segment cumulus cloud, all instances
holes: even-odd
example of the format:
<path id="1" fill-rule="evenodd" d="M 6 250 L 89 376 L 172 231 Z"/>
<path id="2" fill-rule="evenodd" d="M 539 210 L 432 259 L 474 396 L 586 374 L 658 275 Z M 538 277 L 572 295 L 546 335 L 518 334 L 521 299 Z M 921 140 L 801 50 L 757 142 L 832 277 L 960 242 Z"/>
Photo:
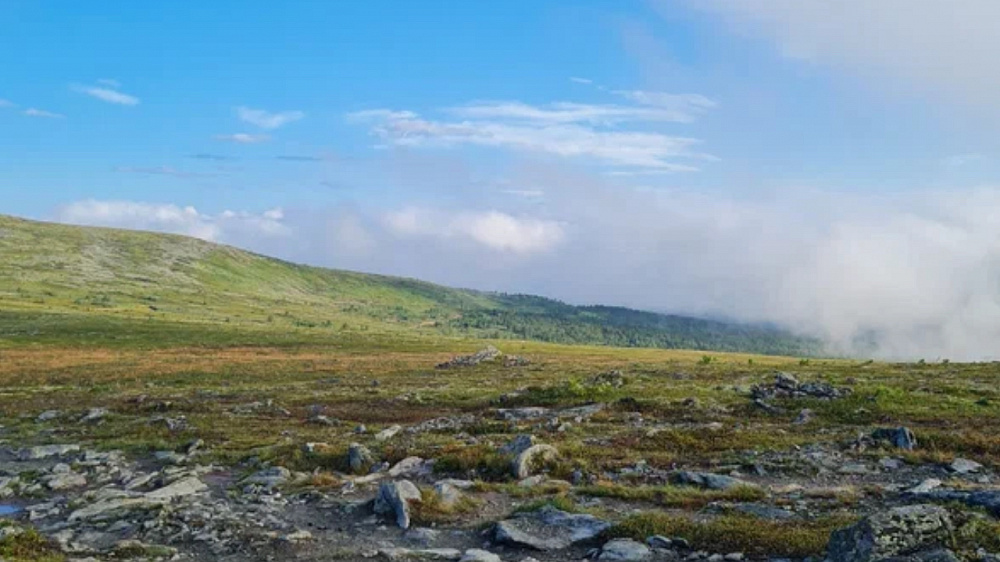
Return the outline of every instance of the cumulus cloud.
<path id="1" fill-rule="evenodd" d="M 75 85 L 71 88 L 77 92 L 87 95 L 99 100 L 117 105 L 134 106 L 139 104 L 140 100 L 136 97 L 108 87 L 100 87 L 79 85 Z"/>
<path id="2" fill-rule="evenodd" d="M 240 120 L 246 122 L 263 129 L 270 130 L 279 128 L 289 123 L 302 119 L 306 115 L 300 111 L 285 111 L 273 113 L 265 110 L 257 109 L 242 106 L 235 109 Z"/>
<path id="3" fill-rule="evenodd" d="M 217 135 L 213 138 L 217 140 L 227 142 L 233 142 L 241 144 L 253 144 L 265 142 L 271 138 L 267 135 L 259 135 L 243 133 L 238 133 L 234 134 L 227 134 Z"/>
<path id="4" fill-rule="evenodd" d="M 47 118 L 60 119 L 66 117 L 61 114 L 39 109 L 35 108 L 28 108 L 22 113 L 25 115 L 30 117 Z"/>
<path id="5" fill-rule="evenodd" d="M 565 237 L 562 225 L 553 221 L 517 217 L 497 211 L 477 212 L 464 212 L 452 214 L 418 208 L 407 208 L 385 214 L 384 221 L 390 232 L 409 237 L 432 237 L 470 241 L 492 250 L 524 255 L 550 251 L 559 245 Z"/>
<path id="6" fill-rule="evenodd" d="M 190 206 L 123 201 L 108 201 L 86 200 L 64 206 L 56 212 L 56 220 L 74 224 L 147 230 L 186 235 L 210 241 L 246 244 L 260 238 L 286 237 L 290 232 L 289 227 L 283 223 L 284 215 L 280 209 L 274 209 L 258 214 L 228 211 L 215 215 L 205 214 Z"/>

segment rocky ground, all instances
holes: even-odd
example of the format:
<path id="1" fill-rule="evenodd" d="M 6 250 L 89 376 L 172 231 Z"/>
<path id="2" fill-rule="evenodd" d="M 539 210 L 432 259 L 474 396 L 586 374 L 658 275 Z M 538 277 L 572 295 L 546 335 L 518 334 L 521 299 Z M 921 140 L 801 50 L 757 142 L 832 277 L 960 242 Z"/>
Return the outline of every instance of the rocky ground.
<path id="1" fill-rule="evenodd" d="M 185 393 L 146 386 L 144 394 L 114 392 L 80 406 L 33 398 L 8 407 L 0 447 L 0 556 L 15 560 L 462 560 L 466 561 L 663 560 L 828 559 L 834 562 L 881 560 L 993 560 L 1000 547 L 1000 487 L 988 441 L 962 443 L 963 457 L 943 448 L 947 433 L 926 424 L 926 418 L 887 416 L 858 375 L 823 377 L 803 364 L 798 374 L 769 367 L 715 369 L 707 381 L 738 371 L 740 384 L 709 385 L 726 402 L 684 386 L 685 397 L 657 407 L 636 387 L 688 383 L 674 364 L 669 376 L 633 375 L 627 369 L 607 369 L 552 386 L 509 385 L 487 399 L 469 402 L 450 394 L 447 399 L 465 405 L 443 413 L 440 408 L 410 408 L 419 385 L 381 405 L 394 411 L 354 415 L 342 402 L 281 401 L 293 391 L 254 389 L 256 401 L 240 401 L 204 386 Z M 466 383 L 532 369 L 531 360 L 489 350 L 441 363 L 420 377 L 452 372 Z M 275 442 L 243 444 L 244 434 L 208 430 L 213 426 L 274 428 Z M 390 373 L 358 382 L 378 394 L 383 386 L 403 386 Z"/>

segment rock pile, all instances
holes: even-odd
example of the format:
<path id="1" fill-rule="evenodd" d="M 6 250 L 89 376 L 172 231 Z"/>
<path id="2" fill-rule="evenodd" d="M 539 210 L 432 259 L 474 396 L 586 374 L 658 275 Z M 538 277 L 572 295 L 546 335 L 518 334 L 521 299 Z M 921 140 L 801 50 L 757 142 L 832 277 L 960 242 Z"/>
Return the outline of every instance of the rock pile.
<path id="1" fill-rule="evenodd" d="M 460 367 L 472 367 L 484 362 L 493 361 L 502 355 L 502 351 L 491 345 L 473 354 L 456 357 L 448 361 L 438 364 L 435 368 L 442 369 L 446 369 Z"/>

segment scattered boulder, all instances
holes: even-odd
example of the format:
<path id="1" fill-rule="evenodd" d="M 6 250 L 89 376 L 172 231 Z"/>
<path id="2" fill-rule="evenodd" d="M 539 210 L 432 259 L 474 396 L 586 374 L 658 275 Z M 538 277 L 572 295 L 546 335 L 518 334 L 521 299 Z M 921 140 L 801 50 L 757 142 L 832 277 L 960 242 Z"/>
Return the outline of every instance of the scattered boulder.
<path id="1" fill-rule="evenodd" d="M 441 481 L 434 484 L 434 491 L 441 506 L 447 509 L 453 508 L 462 500 L 464 496 L 460 488 L 454 484 L 448 481 Z"/>
<path id="2" fill-rule="evenodd" d="M 377 441 L 386 441 L 390 439 L 402 431 L 402 427 L 399 425 L 393 425 L 380 431 L 374 436 Z"/>
<path id="3" fill-rule="evenodd" d="M 462 558 L 463 553 L 457 549 L 445 548 L 411 549 L 395 547 L 393 548 L 383 548 L 377 552 L 390 561 L 401 560 L 442 561 L 458 561 Z"/>
<path id="4" fill-rule="evenodd" d="M 145 498 L 151 500 L 163 500 L 168 501 L 177 498 L 199 493 L 208 489 L 208 486 L 195 476 L 190 476 L 153 491 L 145 494 Z"/>
<path id="5" fill-rule="evenodd" d="M 369 449 L 363 445 L 358 443 L 350 443 L 348 453 L 348 465 L 353 473 L 359 473 L 366 472 L 375 461 L 374 457 Z"/>
<path id="6" fill-rule="evenodd" d="M 58 410 L 48 410 L 39 414 L 36 418 L 36 422 L 40 423 L 50 421 L 58 418 L 62 416 L 62 413 Z"/>
<path id="7" fill-rule="evenodd" d="M 814 418 L 814 414 L 813 410 L 809 409 L 802 409 L 796 418 L 792 423 L 795 425 L 801 425 L 808 424 Z"/>
<path id="8" fill-rule="evenodd" d="M 520 421 L 544 418 L 548 417 L 551 411 L 549 408 L 541 407 L 524 407 L 520 408 L 502 408 L 497 410 L 497 417 L 502 420 L 507 421 Z"/>
<path id="9" fill-rule="evenodd" d="M 508 355 L 504 357 L 503 366 L 509 368 L 516 367 L 520 367 L 527 366 L 531 364 L 530 360 L 524 357 L 513 355 Z"/>
<path id="10" fill-rule="evenodd" d="M 501 562 L 501 558 L 497 555 L 488 551 L 477 549 L 466 550 L 459 562 Z"/>
<path id="11" fill-rule="evenodd" d="M 744 514 L 753 516 L 761 519 L 782 521 L 783 520 L 790 520 L 796 517 L 795 513 L 786 509 L 761 503 L 746 503 L 733 506 L 733 510 Z"/>
<path id="12" fill-rule="evenodd" d="M 415 456 L 411 456 L 403 459 L 391 467 L 388 471 L 388 475 L 394 478 L 402 476 L 411 477 L 427 474 L 431 472 L 432 468 L 429 463 L 422 458 Z"/>
<path id="13" fill-rule="evenodd" d="M 852 393 L 849 388 L 839 388 L 825 382 L 813 381 L 801 382 L 790 373 L 777 372 L 773 384 L 754 385 L 751 389 L 751 398 L 762 401 L 778 398 L 814 398 L 824 400 L 830 400 L 842 398 Z"/>
<path id="14" fill-rule="evenodd" d="M 261 470 L 248 477 L 244 482 L 244 484 L 261 486 L 266 489 L 271 489 L 285 484 L 291 477 L 291 473 L 286 467 L 276 466 Z"/>
<path id="15" fill-rule="evenodd" d="M 898 555 L 938 549 L 942 544 L 949 544 L 952 539 L 953 526 L 949 513 L 943 507 L 927 504 L 919 504 L 898 507 L 868 516 L 852 526 L 835 531 L 830 538 L 827 555 L 830 562 L 870 562 L 887 559 Z"/>
<path id="16" fill-rule="evenodd" d="M 667 537 L 660 535 L 647 536 L 646 543 L 650 548 L 665 550 L 672 548 L 674 544 L 674 541 Z"/>
<path id="17" fill-rule="evenodd" d="M 756 485 L 746 481 L 730 476 L 711 473 L 686 471 L 680 471 L 672 474 L 671 481 L 676 484 L 690 485 L 713 490 L 726 490 L 738 487 L 756 487 Z"/>
<path id="18" fill-rule="evenodd" d="M 339 421 L 330 418 L 326 415 L 322 414 L 315 414 L 308 418 L 307 422 L 314 425 L 333 426 L 339 425 Z"/>
<path id="19" fill-rule="evenodd" d="M 100 407 L 96 408 L 91 408 L 84 416 L 80 418 L 79 423 L 85 424 L 88 423 L 97 423 L 101 421 L 109 414 L 109 410 L 107 408 Z"/>
<path id="20" fill-rule="evenodd" d="M 896 448 L 907 450 L 912 450 L 916 448 L 918 444 L 916 437 L 910 429 L 906 427 L 899 427 L 897 428 L 880 428 L 875 430 L 871 435 L 871 439 L 878 443 L 887 443 Z"/>
<path id="21" fill-rule="evenodd" d="M 942 485 L 942 481 L 935 478 L 927 478 L 915 486 L 914 486 L 905 491 L 911 494 L 926 494 L 938 488 Z"/>
<path id="22" fill-rule="evenodd" d="M 478 365 L 483 362 L 492 361 L 502 355 L 501 351 L 492 345 L 490 345 L 485 348 L 471 355 L 459 356 L 445 362 L 441 363 L 436 366 L 439 369 L 445 369 L 459 367 L 469 367 Z"/>
<path id="23" fill-rule="evenodd" d="M 410 502 L 420 502 L 422 498 L 420 490 L 411 482 L 407 480 L 381 483 L 374 505 L 374 509 L 377 514 L 386 515 L 395 515 L 397 526 L 403 529 L 408 529 L 410 525 Z"/>
<path id="24" fill-rule="evenodd" d="M 979 472 L 983 466 L 979 463 L 968 459 L 960 458 L 956 458 L 953 462 L 948 465 L 948 469 L 953 472 L 959 474 L 967 474 Z"/>
<path id="25" fill-rule="evenodd" d="M 52 457 L 62 457 L 70 453 L 76 452 L 80 450 L 80 446 L 76 444 L 55 444 L 49 445 L 38 446 L 22 449 L 19 453 L 20 460 L 40 460 Z"/>
<path id="26" fill-rule="evenodd" d="M 591 378 L 587 383 L 591 386 L 609 386 L 615 388 L 619 388 L 625 385 L 627 381 L 621 371 L 617 370 L 614 370 L 599 374 Z"/>
<path id="27" fill-rule="evenodd" d="M 504 446 L 500 448 L 499 452 L 506 455 L 517 455 L 534 445 L 536 442 L 535 437 L 529 434 L 522 434 L 518 435 Z"/>
<path id="28" fill-rule="evenodd" d="M 87 485 L 87 478 L 82 474 L 72 472 L 55 474 L 46 482 L 46 486 L 53 491 L 60 491 L 75 488 L 83 487 Z"/>
<path id="29" fill-rule="evenodd" d="M 560 550 L 576 544 L 594 540 L 610 527 L 609 523 L 588 514 L 570 514 L 554 508 L 549 505 L 535 512 L 523 513 L 511 519 L 498 522 L 494 528 L 494 538 L 497 543 L 534 549 L 544 551 Z"/>
<path id="30" fill-rule="evenodd" d="M 646 545 L 630 539 L 615 539 L 605 544 L 598 556 L 598 560 L 604 561 L 627 562 L 635 562 L 647 560 L 652 556 L 650 549 Z"/>
<path id="31" fill-rule="evenodd" d="M 529 477 L 545 463 L 554 461 L 558 456 L 558 450 L 553 446 L 545 444 L 536 444 L 524 450 L 517 455 L 512 464 L 512 471 L 515 477 L 519 479 L 523 479 Z"/>

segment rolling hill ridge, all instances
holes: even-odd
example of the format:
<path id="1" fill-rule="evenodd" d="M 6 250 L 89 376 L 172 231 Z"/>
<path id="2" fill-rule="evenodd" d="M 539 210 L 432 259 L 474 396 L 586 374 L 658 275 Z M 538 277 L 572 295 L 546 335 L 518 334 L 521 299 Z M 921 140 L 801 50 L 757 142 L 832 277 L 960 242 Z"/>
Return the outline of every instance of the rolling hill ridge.
<path id="1" fill-rule="evenodd" d="M 790 355 L 814 355 L 821 349 L 817 341 L 772 328 L 729 323 L 605 306 L 574 306 L 543 297 L 455 289 L 411 279 L 299 265 L 184 236 L 38 222 L 0 215 L 0 342 L 18 340 L 93 343 L 131 340 L 155 345 L 159 342 L 217 344 L 251 341 L 269 343 L 323 342 L 382 336 L 397 338 L 471 337 L 495 339 L 527 339 L 558 343 L 696 349 Z"/>

